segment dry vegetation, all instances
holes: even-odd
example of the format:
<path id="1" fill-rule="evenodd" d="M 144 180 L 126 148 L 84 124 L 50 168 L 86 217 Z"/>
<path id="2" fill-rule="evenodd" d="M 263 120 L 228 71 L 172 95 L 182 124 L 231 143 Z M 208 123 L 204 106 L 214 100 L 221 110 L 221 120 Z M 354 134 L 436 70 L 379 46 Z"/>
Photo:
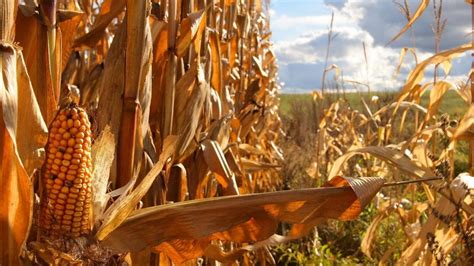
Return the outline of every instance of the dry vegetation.
<path id="1" fill-rule="evenodd" d="M 344 101 L 327 101 L 323 94 L 314 93 L 308 112 L 295 115 L 283 135 L 279 113 L 279 88 L 276 76 L 277 68 L 270 40 L 271 33 L 265 3 L 259 0 L 159 0 L 151 1 L 121 0 L 52 0 L 26 1 L 0 0 L 0 83 L 0 149 L 2 160 L 0 171 L 0 265 L 67 264 L 107 264 L 160 265 L 228 262 L 235 264 L 345 261 L 414 263 L 467 263 L 473 260 L 473 177 L 454 173 L 455 153 L 457 142 L 472 139 L 471 127 L 474 122 L 474 109 L 472 105 L 460 121 L 438 113 L 439 104 L 448 89 L 457 89 L 467 104 L 472 104 L 468 83 L 456 87 L 440 78 L 436 83 L 421 83 L 426 67 L 442 64 L 448 72 L 449 60 L 473 48 L 470 44 L 441 52 L 419 63 L 409 76 L 403 89 L 394 101 L 364 103 L 365 112 L 356 112 Z M 61 203 L 53 196 L 71 203 L 71 215 L 81 217 L 80 232 L 68 227 Z M 352 220 L 358 218 L 365 206 L 369 206 L 356 222 L 326 224 L 327 219 Z M 424 0 L 401 34 L 413 23 L 426 6 Z M 418 105 L 423 91 L 431 94 L 426 107 Z M 426 181 L 421 185 L 392 183 L 404 180 Z M 384 239 L 380 232 L 398 232 L 397 238 Z M 91 125 L 93 131 L 81 135 L 81 125 Z M 87 196 L 85 201 L 72 200 L 77 194 Z M 366 232 L 359 242 L 357 229 Z M 48 209 L 60 210 L 48 218 Z M 319 235 L 314 227 L 323 223 Z M 316 186 L 321 188 L 286 190 Z M 72 109 L 81 114 L 75 118 Z M 57 189 L 47 180 L 54 180 Z M 342 178 L 341 173 L 354 178 Z"/>
<path id="2" fill-rule="evenodd" d="M 473 108 L 471 94 L 471 76 L 466 77 L 466 82 L 454 84 L 447 81 L 451 66 L 451 59 L 462 55 L 464 51 L 472 50 L 472 45 L 465 45 L 444 51 L 435 50 L 436 54 L 418 63 L 410 73 L 400 93 L 380 93 L 375 97 L 370 97 L 370 85 L 360 83 L 363 89 L 369 88 L 368 93 L 341 93 L 340 84 L 335 84 L 333 95 L 314 92 L 312 96 L 297 97 L 288 95 L 282 113 L 285 136 L 280 144 L 286 156 L 295 160 L 286 160 L 281 171 L 287 188 L 295 188 L 319 186 L 332 177 L 342 173 L 346 176 L 382 176 L 404 186 L 389 186 L 382 189 L 373 202 L 360 216 L 359 221 L 344 223 L 334 221 L 321 224 L 311 238 L 280 246 L 274 251 L 281 262 L 297 264 L 339 262 L 346 264 L 369 263 L 411 265 L 416 262 L 421 265 L 440 264 L 468 265 L 473 263 L 474 234 L 472 201 L 474 178 L 465 173 L 469 171 L 471 132 Z M 438 28 L 433 29 L 438 48 L 442 30 L 446 21 L 441 21 L 441 2 L 434 1 L 435 18 Z M 408 25 L 391 42 L 403 34 L 428 7 L 429 1 L 421 1 L 418 9 L 412 17 L 407 11 Z M 445 76 L 438 74 L 432 82 L 423 79 L 424 73 L 430 67 L 443 68 Z M 408 50 L 416 57 L 415 48 L 403 48 L 400 59 L 398 70 Z M 411 181 L 426 178 L 440 178 L 440 181 L 417 184 Z M 400 7 L 406 11 L 408 7 L 406 0 Z M 334 65 L 328 71 L 338 68 Z"/>
<path id="3" fill-rule="evenodd" d="M 346 176 L 383 176 L 387 180 L 400 182 L 426 178 L 440 177 L 443 181 L 420 185 L 414 183 L 383 188 L 374 201 L 361 215 L 358 221 L 349 223 L 329 222 L 318 226 L 319 235 L 296 245 L 300 250 L 294 252 L 295 243 L 279 247 L 277 254 L 283 257 L 281 261 L 304 263 L 313 262 L 342 261 L 346 263 L 373 263 L 377 262 L 411 264 L 419 260 L 420 264 L 435 262 L 443 264 L 453 263 L 464 264 L 472 259 L 473 232 L 472 223 L 472 200 L 469 196 L 465 204 L 461 199 L 472 192 L 472 177 L 460 173 L 467 170 L 465 164 L 454 167 L 456 160 L 461 159 L 455 157 L 456 142 L 455 135 L 459 133 L 458 120 L 449 118 L 449 114 L 441 114 L 426 120 L 427 126 L 416 127 L 416 112 L 423 122 L 428 110 L 412 102 L 400 102 L 400 109 L 394 113 L 397 104 L 386 98 L 386 102 L 368 102 L 365 111 L 353 110 L 347 100 L 327 101 L 314 97 L 315 105 L 302 101 L 295 101 L 293 106 L 283 117 L 285 128 L 285 137 L 281 144 L 286 156 L 297 159 L 284 162 L 282 174 L 287 188 L 297 188 L 318 186 L 326 182 L 327 178 L 342 173 Z M 452 191 L 465 185 L 458 196 Z M 320 122 L 316 124 L 318 111 L 322 113 Z M 435 244 L 437 251 L 429 250 Z M 299 248 L 310 245 L 309 250 Z M 457 182 L 466 182 L 462 186 Z M 426 244 L 429 239 L 434 242 Z M 451 202 L 450 208 L 445 205 Z M 466 210 L 461 206 L 466 204 Z"/>

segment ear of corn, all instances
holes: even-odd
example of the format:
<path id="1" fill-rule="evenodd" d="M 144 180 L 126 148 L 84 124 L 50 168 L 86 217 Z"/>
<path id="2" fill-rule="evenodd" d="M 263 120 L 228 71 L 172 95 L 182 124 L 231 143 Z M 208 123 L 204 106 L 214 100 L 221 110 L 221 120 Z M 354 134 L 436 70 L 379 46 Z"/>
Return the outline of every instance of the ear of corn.
<path id="1" fill-rule="evenodd" d="M 92 197 L 91 178 L 92 171 L 91 152 L 91 135 L 90 124 L 87 114 L 82 108 L 71 105 L 60 110 L 58 114 L 50 125 L 48 143 L 46 149 L 46 158 L 42 172 L 42 196 L 39 223 L 42 235 L 53 236 L 68 236 L 75 237 L 90 233 L 92 213 L 91 201 Z"/>

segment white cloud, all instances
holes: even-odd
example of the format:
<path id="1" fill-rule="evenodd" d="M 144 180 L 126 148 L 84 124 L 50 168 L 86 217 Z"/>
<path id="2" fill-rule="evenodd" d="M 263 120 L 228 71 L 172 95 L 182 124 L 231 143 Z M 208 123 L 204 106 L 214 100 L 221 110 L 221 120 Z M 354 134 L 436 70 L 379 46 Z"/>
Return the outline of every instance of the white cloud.
<path id="1" fill-rule="evenodd" d="M 275 16 L 276 14 L 276 10 L 271 8 L 270 8 L 268 12 L 268 13 L 270 16 L 271 17 Z"/>
<path id="2" fill-rule="evenodd" d="M 334 40 L 331 47 L 329 60 L 328 61 L 329 65 L 335 64 L 343 71 L 344 79 L 357 81 L 365 83 L 368 77 L 371 87 L 380 89 L 391 88 L 401 85 L 400 80 L 394 80 L 391 78 L 397 65 L 391 62 L 398 62 L 399 53 L 391 49 L 378 46 L 373 47 L 373 38 L 367 33 L 361 30 L 346 28 L 342 28 L 334 32 L 339 34 Z M 305 89 L 320 87 L 322 74 L 324 67 L 324 61 L 327 43 L 327 33 L 319 33 L 312 36 L 299 39 L 294 42 L 286 42 L 276 46 L 276 51 L 277 55 L 280 59 L 281 65 L 286 65 L 280 71 L 288 86 L 294 89 Z M 362 42 L 365 42 L 368 60 L 368 74 L 367 71 Z M 307 73 L 308 77 L 304 77 Z"/>
<path id="3" fill-rule="evenodd" d="M 401 47 L 412 46 L 412 40 L 408 32 L 394 43 L 385 48 L 386 42 L 391 38 L 405 25 L 406 21 L 395 5 L 391 1 L 379 0 L 326 0 L 325 3 L 331 7 L 335 13 L 334 24 L 334 32 L 337 36 L 332 43 L 328 65 L 335 64 L 343 71 L 344 79 L 364 82 L 368 81 L 373 89 L 395 89 L 401 86 L 409 73 L 414 67 L 415 62 L 412 56 L 407 54 L 397 79 L 392 78 L 399 61 Z M 272 28 L 282 32 L 286 30 L 299 31 L 299 37 L 279 40 L 275 42 L 275 51 L 279 59 L 281 80 L 286 83 L 285 91 L 297 92 L 321 87 L 321 79 L 324 68 L 324 62 L 327 45 L 327 29 L 332 15 L 326 14 L 315 16 L 288 16 L 274 12 L 271 21 Z M 444 1 L 445 5 L 443 13 L 448 19 L 442 42 L 442 49 L 451 48 L 467 42 L 465 36 L 470 30 L 470 10 L 465 3 L 453 3 L 463 1 Z M 414 28 L 416 34 L 417 54 L 419 61 L 427 58 L 432 55 L 434 39 L 431 24 L 433 23 L 432 6 L 429 6 Z M 452 80 L 465 76 L 469 69 L 470 58 L 467 53 L 461 58 L 453 61 Z M 365 42 L 368 62 L 368 71 L 367 71 L 362 42 Z M 428 80 L 434 71 L 429 68 L 426 74 Z M 412 13 L 417 6 L 411 6 Z"/>
<path id="4" fill-rule="evenodd" d="M 376 45 L 384 45 L 404 27 L 407 21 L 396 5 L 392 1 L 378 0 L 371 0 L 365 1 L 353 0 L 349 0 L 339 12 L 348 16 L 355 18 L 357 25 L 373 35 Z M 463 1 L 443 1 L 442 19 L 446 19 L 447 24 L 442 36 L 441 45 L 442 49 L 446 49 L 461 45 L 471 41 L 465 36 L 471 27 L 471 8 Z M 432 28 L 434 24 L 433 7 L 432 0 L 421 17 L 415 23 L 412 28 L 413 32 L 416 37 L 416 47 L 422 50 L 430 52 L 434 50 L 434 36 Z M 409 31 L 389 46 L 398 48 L 412 46 L 413 42 L 410 31 Z M 420 1 L 409 1 L 409 6 L 412 16 L 417 8 Z M 398 2 L 404 2 L 399 0 Z"/>

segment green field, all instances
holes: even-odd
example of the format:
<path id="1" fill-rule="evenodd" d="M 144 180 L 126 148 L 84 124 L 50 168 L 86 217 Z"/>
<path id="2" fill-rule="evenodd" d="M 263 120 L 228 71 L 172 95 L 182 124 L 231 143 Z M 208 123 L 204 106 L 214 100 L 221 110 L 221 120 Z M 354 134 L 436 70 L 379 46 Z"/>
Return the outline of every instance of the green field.
<path id="1" fill-rule="evenodd" d="M 468 106 L 458 94 L 456 91 L 448 91 L 445 95 L 440 106 L 439 111 L 441 113 L 446 113 L 450 115 L 452 119 L 461 119 L 463 115 L 467 110 Z M 292 103 L 303 101 L 309 103 L 312 101 L 312 97 L 310 93 L 306 94 L 280 94 L 280 110 L 282 115 L 288 115 Z M 344 95 L 340 95 L 339 97 L 347 100 L 353 108 L 363 112 L 361 97 L 362 97 L 368 102 L 370 98 L 367 93 L 347 93 Z M 399 93 L 391 92 L 375 92 L 370 95 L 377 95 L 381 101 L 392 102 L 389 100 L 395 100 Z M 427 107 L 429 102 L 429 94 L 428 92 L 423 95 L 421 103 L 422 106 Z M 337 99 L 337 95 L 333 94 L 329 94 L 325 97 L 330 101 Z"/>

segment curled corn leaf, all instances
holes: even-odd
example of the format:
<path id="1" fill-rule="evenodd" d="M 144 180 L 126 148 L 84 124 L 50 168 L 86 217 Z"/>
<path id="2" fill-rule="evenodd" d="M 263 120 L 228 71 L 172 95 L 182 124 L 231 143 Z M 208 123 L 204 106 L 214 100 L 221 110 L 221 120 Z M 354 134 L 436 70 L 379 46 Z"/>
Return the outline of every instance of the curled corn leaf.
<path id="1" fill-rule="evenodd" d="M 193 201 L 189 201 L 147 208 L 136 211 L 111 233 L 103 239 L 102 243 L 118 251 L 124 251 L 128 250 L 137 251 L 156 245 L 155 250 L 164 252 L 178 264 L 201 255 L 212 240 L 224 240 L 243 243 L 264 241 L 272 237 L 279 221 L 289 223 L 294 225 L 288 236 L 282 238 L 280 243 L 303 236 L 316 224 L 326 219 L 333 219 L 348 220 L 356 218 L 365 206 L 379 190 L 384 182 L 382 178 L 374 178 L 370 177 L 357 179 L 337 177 L 327 184 L 328 187 L 309 189 L 223 197 Z M 245 214 L 237 210 L 246 209 Z"/>

